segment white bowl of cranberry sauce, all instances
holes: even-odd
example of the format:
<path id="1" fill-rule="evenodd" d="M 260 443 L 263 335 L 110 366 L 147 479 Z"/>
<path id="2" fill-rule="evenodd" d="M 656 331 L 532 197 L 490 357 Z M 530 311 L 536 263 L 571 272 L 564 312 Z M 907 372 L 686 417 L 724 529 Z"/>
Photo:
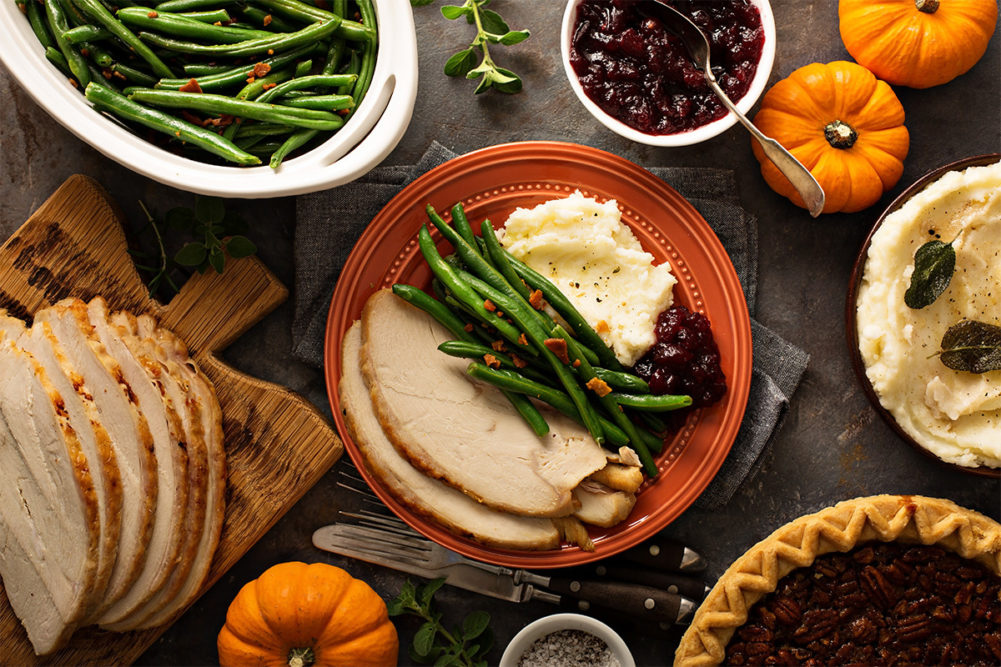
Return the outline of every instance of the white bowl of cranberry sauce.
<path id="1" fill-rule="evenodd" d="M 564 67 L 574 92 L 591 114 L 615 133 L 637 142 L 657 146 L 686 146 L 712 138 L 734 125 L 737 119 L 710 90 L 700 70 L 691 62 L 679 37 L 667 31 L 657 19 L 642 15 L 635 5 L 652 0 L 569 0 L 564 14 L 561 44 Z M 764 91 L 774 62 L 776 38 L 774 20 L 768 0 L 666 0 L 701 28 L 711 43 L 711 66 L 719 84 L 745 115 Z"/>

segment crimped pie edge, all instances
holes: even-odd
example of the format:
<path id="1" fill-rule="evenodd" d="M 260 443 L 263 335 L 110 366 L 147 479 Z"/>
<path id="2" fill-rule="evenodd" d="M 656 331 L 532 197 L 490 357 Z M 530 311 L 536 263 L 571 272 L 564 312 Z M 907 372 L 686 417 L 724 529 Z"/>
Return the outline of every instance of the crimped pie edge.
<path id="1" fill-rule="evenodd" d="M 761 598 L 775 590 L 778 580 L 795 569 L 811 565 L 816 557 L 833 552 L 847 552 L 860 543 L 872 541 L 916 543 L 926 545 L 937 544 L 966 558 L 976 560 L 995 573 L 1001 574 L 1001 524 L 983 515 L 944 499 L 903 495 L 878 495 L 847 500 L 785 524 L 747 551 L 725 571 L 698 610 L 691 625 L 685 633 L 675 654 L 675 667 L 697 667 L 721 664 L 725 657 L 725 649 L 736 629 L 745 624 L 751 607 Z"/>

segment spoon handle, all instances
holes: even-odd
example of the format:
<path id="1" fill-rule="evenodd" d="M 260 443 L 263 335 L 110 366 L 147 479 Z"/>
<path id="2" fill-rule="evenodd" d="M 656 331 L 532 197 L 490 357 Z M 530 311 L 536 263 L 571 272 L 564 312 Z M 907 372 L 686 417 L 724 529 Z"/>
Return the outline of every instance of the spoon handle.
<path id="1" fill-rule="evenodd" d="M 740 112 L 717 83 L 708 67 L 705 72 L 708 84 L 724 104 L 737 118 L 740 122 L 755 138 L 761 146 L 765 154 L 788 179 L 803 199 L 811 216 L 815 218 L 821 213 L 825 202 L 825 194 L 813 175 L 787 150 L 775 140 L 765 135 L 749 120 Z"/>

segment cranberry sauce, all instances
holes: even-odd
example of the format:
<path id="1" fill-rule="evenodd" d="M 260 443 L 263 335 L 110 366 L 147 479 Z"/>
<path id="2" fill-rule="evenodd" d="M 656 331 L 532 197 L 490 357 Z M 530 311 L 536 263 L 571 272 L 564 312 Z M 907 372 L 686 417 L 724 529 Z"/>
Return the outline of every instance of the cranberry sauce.
<path id="1" fill-rule="evenodd" d="M 701 72 L 690 60 L 679 37 L 666 30 L 658 19 L 642 16 L 635 6 L 645 0 L 584 0 L 578 7 L 570 54 L 571 64 L 587 96 L 609 115 L 642 132 L 657 135 L 673 134 L 693 129 L 725 116 L 726 109 L 708 86 Z M 736 102 L 745 95 L 756 72 L 765 39 L 758 10 L 746 0 L 668 0 L 671 5 L 693 20 L 710 40 L 713 74 L 732 101 Z"/>
<path id="2" fill-rule="evenodd" d="M 659 315 L 655 329 L 657 341 L 634 366 L 635 373 L 647 381 L 653 394 L 686 394 L 692 397 L 694 407 L 708 406 L 716 402 L 725 394 L 727 387 L 725 378 L 720 366 L 720 356 L 707 318 L 699 312 L 690 312 L 684 305 L 674 305 Z"/>

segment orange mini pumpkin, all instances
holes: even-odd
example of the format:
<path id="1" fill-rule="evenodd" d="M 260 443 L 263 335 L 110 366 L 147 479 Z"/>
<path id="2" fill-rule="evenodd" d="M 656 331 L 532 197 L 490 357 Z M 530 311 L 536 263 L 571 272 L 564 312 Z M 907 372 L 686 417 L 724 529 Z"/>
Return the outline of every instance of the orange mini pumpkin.
<path id="1" fill-rule="evenodd" d="M 842 61 L 826 64 L 814 63 L 798 69 L 772 87 L 765 95 L 754 121 L 761 131 L 777 140 L 808 168 L 824 190 L 826 197 L 823 213 L 860 211 L 872 205 L 900 179 L 909 146 L 909 134 L 904 125 L 904 109 L 890 87 L 858 64 Z M 771 188 L 804 209 L 804 202 L 791 184 L 765 156 L 755 140 L 751 148 L 761 164 L 762 175 Z"/>
<path id="2" fill-rule="evenodd" d="M 273 667 L 389 667 L 397 664 L 398 640 L 396 629 L 389 619 L 385 603 L 368 584 L 352 577 L 342 569 L 322 563 L 308 565 L 298 561 L 273 566 L 242 588 L 229 607 L 226 620 L 217 641 L 220 664 L 224 667 L 268 666 Z"/>
<path id="3" fill-rule="evenodd" d="M 984 54 L 995 27 L 998 14 L 997 0 L 839 0 L 840 33 L 848 52 L 862 65 L 887 82 L 917 88 L 926 88 L 947 82 L 969 70 Z"/>

